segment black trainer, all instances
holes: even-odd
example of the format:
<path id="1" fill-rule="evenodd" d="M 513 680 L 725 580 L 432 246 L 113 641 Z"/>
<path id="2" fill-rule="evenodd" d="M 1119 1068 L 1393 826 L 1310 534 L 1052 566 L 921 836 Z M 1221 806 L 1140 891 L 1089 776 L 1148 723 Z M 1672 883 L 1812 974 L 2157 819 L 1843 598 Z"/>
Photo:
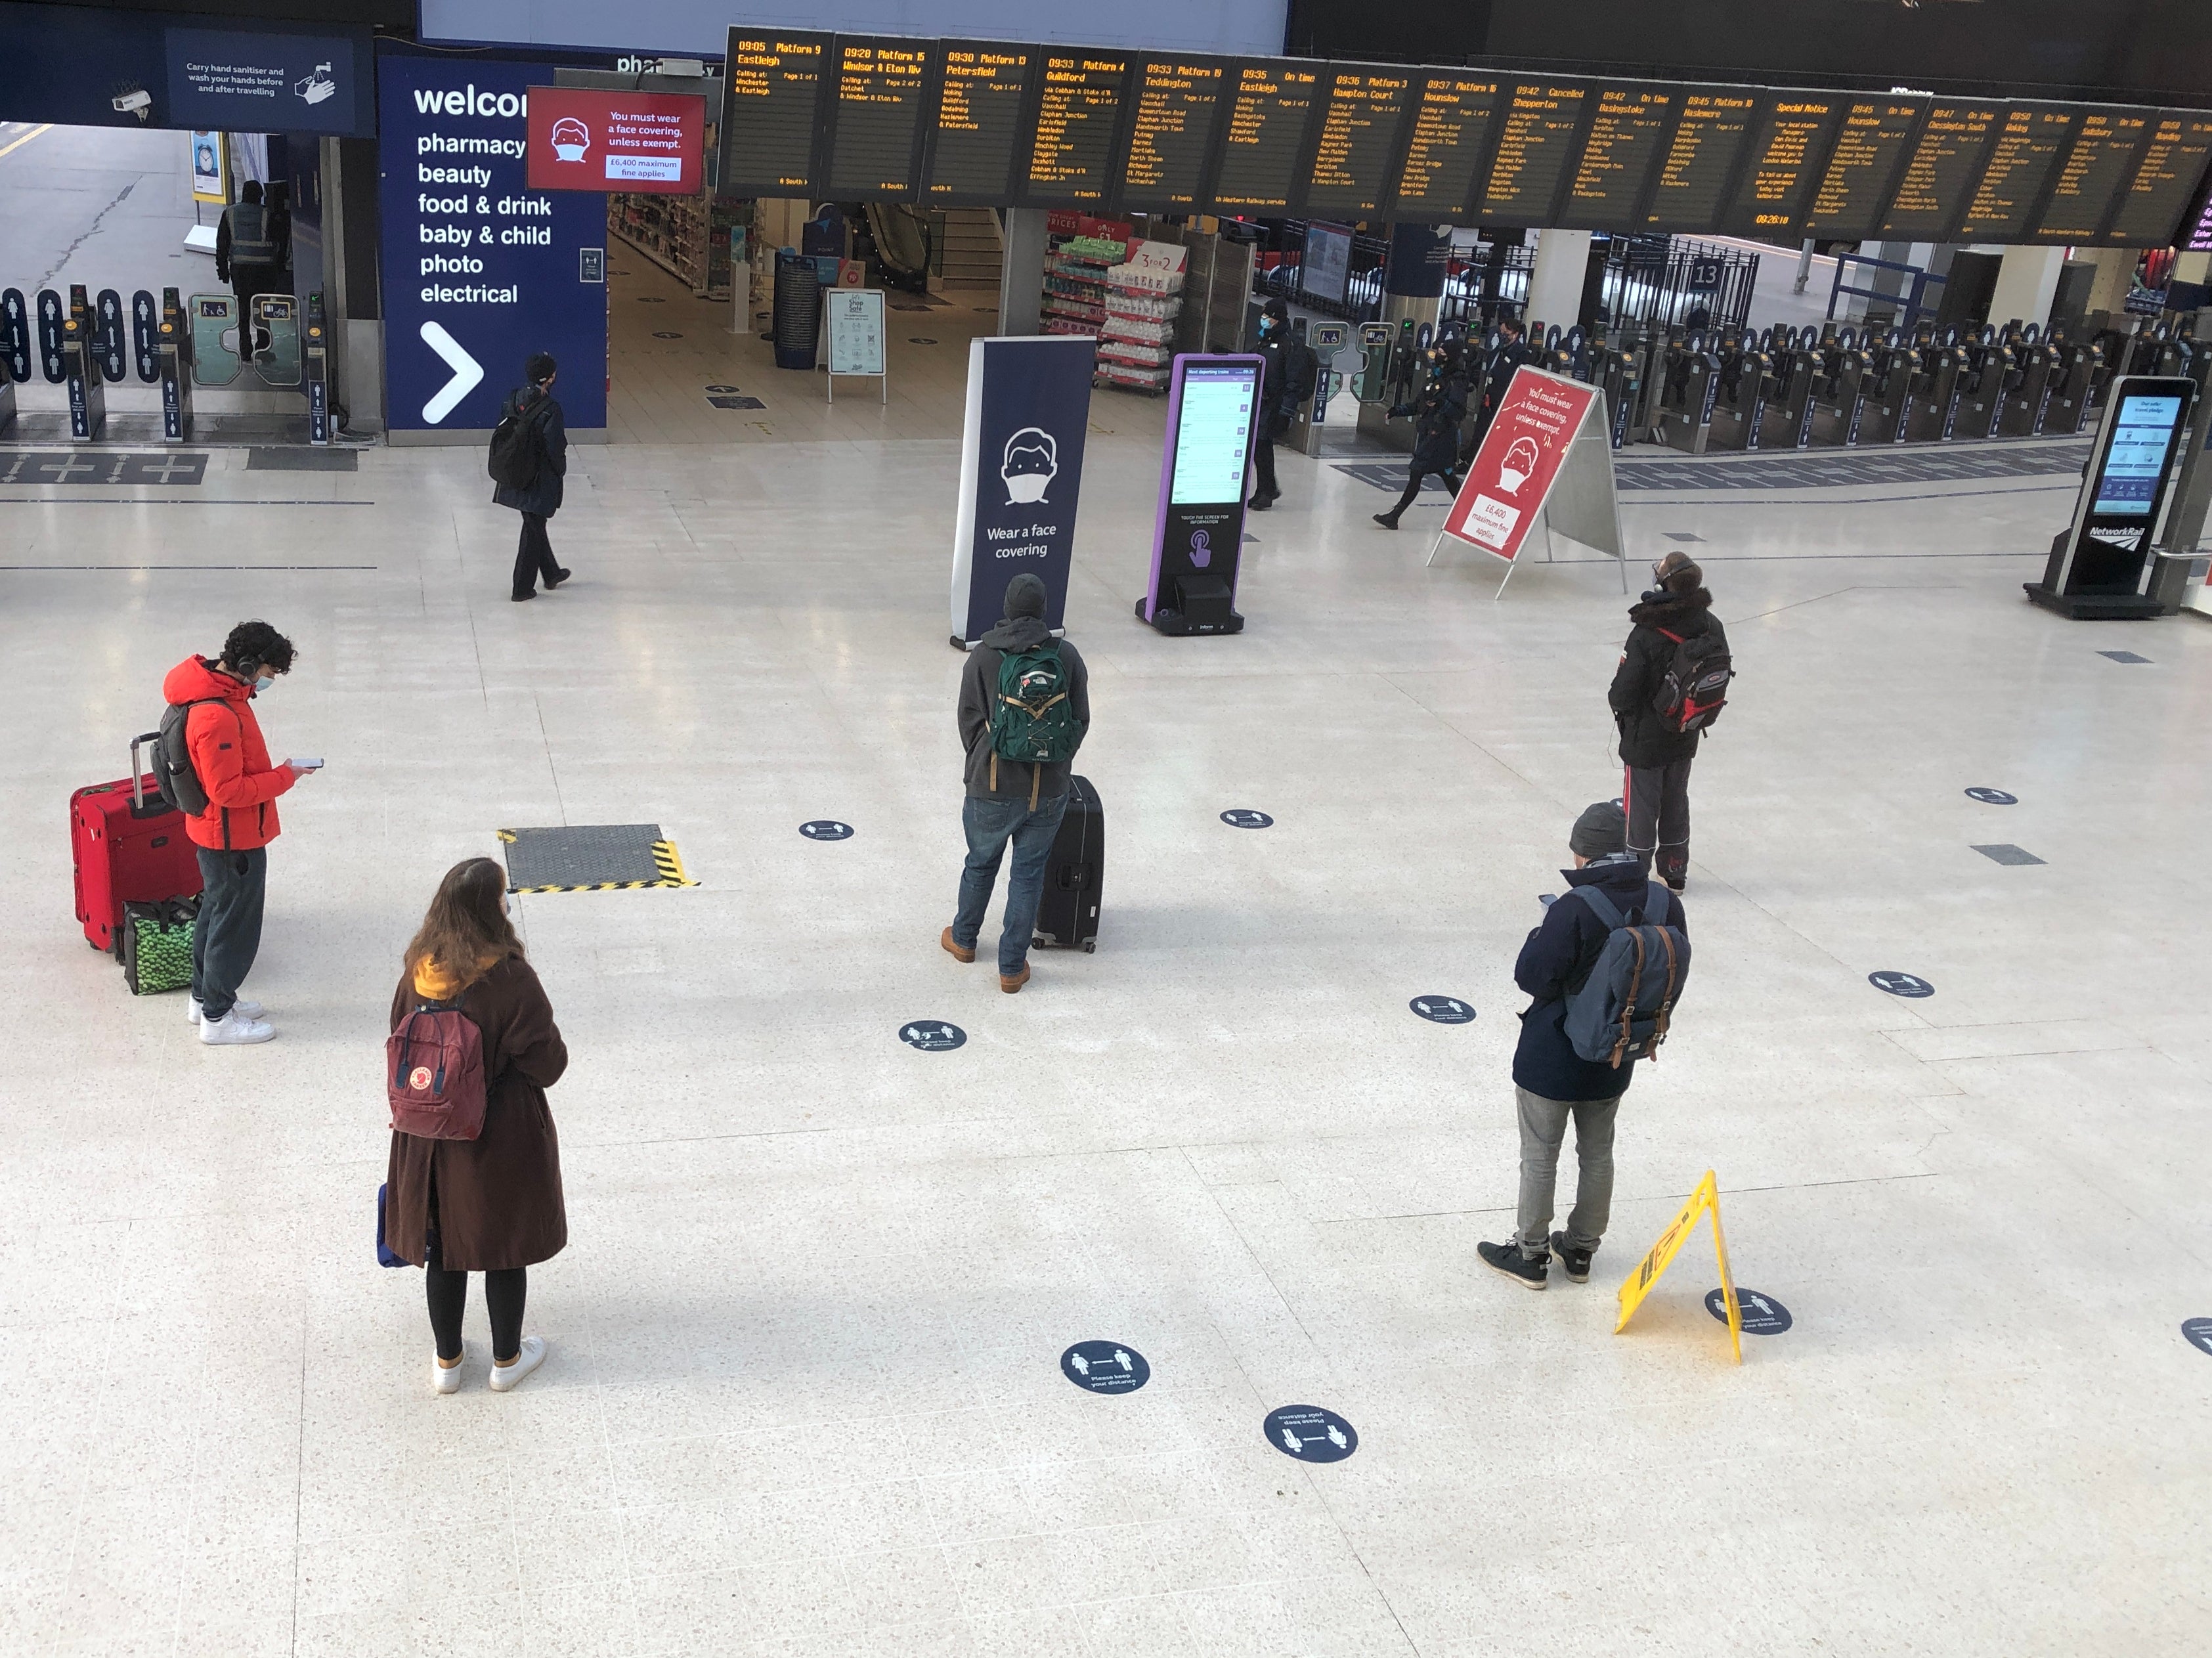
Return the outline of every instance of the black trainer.
<path id="1" fill-rule="evenodd" d="M 1569 1282 L 1579 1284 L 1588 1282 L 1594 1250 L 1579 1250 L 1572 1248 L 1566 1242 L 1566 1235 L 1563 1230 L 1551 1233 L 1550 1242 L 1552 1250 L 1558 1257 Z"/>
<path id="2" fill-rule="evenodd" d="M 1540 1291 L 1547 1286 L 1549 1254 L 1531 1258 L 1524 1254 L 1517 1242 L 1510 1239 L 1503 1243 L 1478 1242 L 1478 1254 L 1485 1264 L 1531 1290 Z"/>
<path id="3" fill-rule="evenodd" d="M 1397 519 L 1389 513 L 1372 514 L 1373 521 L 1385 528 L 1395 531 L 1400 527 Z"/>

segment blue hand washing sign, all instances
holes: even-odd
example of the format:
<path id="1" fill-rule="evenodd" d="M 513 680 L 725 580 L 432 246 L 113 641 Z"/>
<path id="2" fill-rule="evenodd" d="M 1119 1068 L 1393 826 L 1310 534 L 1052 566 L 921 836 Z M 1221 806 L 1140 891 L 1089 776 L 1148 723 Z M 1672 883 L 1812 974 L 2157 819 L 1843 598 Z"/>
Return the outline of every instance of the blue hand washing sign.
<path id="1" fill-rule="evenodd" d="M 503 397 L 522 381 L 524 361 L 535 351 L 550 353 L 560 367 L 555 391 L 570 432 L 605 427 L 606 289 L 586 277 L 580 252 L 604 249 L 605 197 L 587 191 L 532 192 L 526 186 L 528 86 L 550 78 L 550 69 L 517 63 L 386 54 L 380 60 L 382 259 L 388 426 L 396 430 L 484 430 L 495 425 Z"/>

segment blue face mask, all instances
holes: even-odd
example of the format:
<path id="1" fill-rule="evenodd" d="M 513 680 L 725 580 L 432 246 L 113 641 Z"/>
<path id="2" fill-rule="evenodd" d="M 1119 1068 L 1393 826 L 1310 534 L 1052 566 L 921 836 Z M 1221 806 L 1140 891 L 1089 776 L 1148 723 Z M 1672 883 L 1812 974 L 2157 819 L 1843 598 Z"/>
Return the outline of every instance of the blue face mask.
<path id="1" fill-rule="evenodd" d="M 274 685 L 275 680 L 273 677 L 264 675 L 255 677 L 252 688 L 256 695 L 264 693 Z"/>

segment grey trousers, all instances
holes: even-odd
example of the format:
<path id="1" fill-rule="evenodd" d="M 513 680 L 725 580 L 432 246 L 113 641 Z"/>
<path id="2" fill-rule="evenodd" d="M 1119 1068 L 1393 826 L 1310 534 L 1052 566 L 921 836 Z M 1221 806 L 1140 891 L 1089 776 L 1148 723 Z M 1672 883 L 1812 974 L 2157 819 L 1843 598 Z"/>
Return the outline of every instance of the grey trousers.
<path id="1" fill-rule="evenodd" d="M 204 890 L 193 933 L 191 993 L 207 1018 L 218 1021 L 228 1014 L 258 953 L 263 923 L 267 858 L 265 847 L 228 852 L 196 848 Z"/>
<path id="2" fill-rule="evenodd" d="M 1548 1252 L 1558 1164 L 1570 1118 L 1574 1121 L 1579 1169 L 1576 1202 L 1565 1228 L 1567 1243 L 1579 1250 L 1595 1249 L 1608 1224 L 1614 1173 L 1613 1154 L 1615 1118 L 1622 1096 L 1598 1101 L 1570 1102 L 1548 1099 L 1516 1086 L 1522 1151 L 1516 1240 L 1530 1259 Z"/>
<path id="3" fill-rule="evenodd" d="M 1690 829 L 1687 792 L 1692 761 L 1686 758 L 1658 768 L 1625 768 L 1623 803 L 1626 816 L 1628 849 L 1638 855 L 1649 876 L 1653 871 L 1655 857 L 1660 878 L 1678 882 L 1686 875 Z"/>

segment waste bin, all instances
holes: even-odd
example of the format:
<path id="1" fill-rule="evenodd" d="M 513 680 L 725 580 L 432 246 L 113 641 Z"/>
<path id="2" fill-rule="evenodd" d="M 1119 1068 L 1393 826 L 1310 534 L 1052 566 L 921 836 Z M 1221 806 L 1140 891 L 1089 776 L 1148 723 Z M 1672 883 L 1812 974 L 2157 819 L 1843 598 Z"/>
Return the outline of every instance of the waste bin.
<path id="1" fill-rule="evenodd" d="M 820 320 L 820 280 L 813 260 L 785 248 L 777 253 L 775 271 L 773 331 L 775 362 L 780 368 L 810 370 L 815 366 Z"/>

